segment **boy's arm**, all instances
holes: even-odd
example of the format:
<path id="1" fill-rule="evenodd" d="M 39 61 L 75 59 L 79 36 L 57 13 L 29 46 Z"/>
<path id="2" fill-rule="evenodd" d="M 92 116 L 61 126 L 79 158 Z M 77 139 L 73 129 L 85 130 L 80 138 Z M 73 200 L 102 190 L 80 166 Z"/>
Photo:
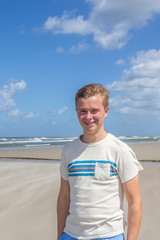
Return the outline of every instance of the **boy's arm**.
<path id="1" fill-rule="evenodd" d="M 63 232 L 65 226 L 65 222 L 67 217 L 69 213 L 70 197 L 70 189 L 69 182 L 61 178 L 61 183 L 60 190 L 57 202 L 57 215 L 58 235 L 58 239 L 60 238 Z"/>
<path id="2" fill-rule="evenodd" d="M 127 236 L 127 240 L 137 240 L 140 228 L 142 215 L 142 203 L 138 176 L 136 176 L 136 177 L 127 182 L 123 183 L 123 187 L 126 198 L 128 202 L 128 219 Z"/>

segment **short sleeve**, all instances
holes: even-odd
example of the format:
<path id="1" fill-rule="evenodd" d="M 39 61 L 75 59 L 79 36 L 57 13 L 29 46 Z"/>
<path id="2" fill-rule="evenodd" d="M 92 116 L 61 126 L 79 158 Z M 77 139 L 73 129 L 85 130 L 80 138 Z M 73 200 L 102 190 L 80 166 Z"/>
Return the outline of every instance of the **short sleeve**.
<path id="1" fill-rule="evenodd" d="M 138 161 L 134 152 L 128 147 L 129 148 L 124 148 L 121 152 L 118 161 L 118 173 L 122 183 L 126 182 L 130 180 L 136 176 L 137 176 L 139 171 L 143 170 L 142 166 L 141 165 Z"/>
<path id="2" fill-rule="evenodd" d="M 60 174 L 63 179 L 68 181 L 68 164 L 66 160 L 66 156 L 65 149 L 64 147 L 62 150 L 60 164 Z"/>

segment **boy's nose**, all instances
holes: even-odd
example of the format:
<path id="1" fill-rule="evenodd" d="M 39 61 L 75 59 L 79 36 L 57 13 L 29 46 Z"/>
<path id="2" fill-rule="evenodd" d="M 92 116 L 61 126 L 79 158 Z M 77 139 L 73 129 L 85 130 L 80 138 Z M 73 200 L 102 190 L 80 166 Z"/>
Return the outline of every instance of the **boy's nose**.
<path id="1" fill-rule="evenodd" d="M 86 117 L 87 119 L 91 119 L 92 118 L 92 114 L 89 112 L 87 112 Z"/>

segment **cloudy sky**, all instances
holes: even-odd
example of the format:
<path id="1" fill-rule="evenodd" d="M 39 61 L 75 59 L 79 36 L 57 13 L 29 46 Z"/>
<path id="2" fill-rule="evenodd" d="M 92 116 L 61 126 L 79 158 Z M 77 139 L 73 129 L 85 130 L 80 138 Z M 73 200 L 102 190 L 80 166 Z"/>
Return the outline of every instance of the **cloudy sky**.
<path id="1" fill-rule="evenodd" d="M 160 0 L 154 0 L 75 0 L 1 0 L 0 15 L 1 42 L 0 47 L 0 137 L 37 136 L 78 136 L 82 132 L 76 117 L 74 102 L 74 96 L 79 88 L 88 83 L 101 83 L 109 89 L 111 95 L 109 116 L 105 121 L 105 130 L 119 136 L 128 136 L 132 135 L 141 136 L 160 136 L 160 18 Z"/>

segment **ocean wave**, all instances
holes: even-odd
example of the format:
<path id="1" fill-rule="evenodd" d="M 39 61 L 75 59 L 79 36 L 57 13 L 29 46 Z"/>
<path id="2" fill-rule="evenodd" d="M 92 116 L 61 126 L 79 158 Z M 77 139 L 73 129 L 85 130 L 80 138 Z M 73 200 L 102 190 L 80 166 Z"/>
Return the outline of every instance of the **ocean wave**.
<path id="1" fill-rule="evenodd" d="M 22 137 L 6 138 L 4 137 L 0 138 L 0 149 L 10 147 L 16 148 L 17 147 L 25 148 L 26 147 L 30 148 L 37 147 L 43 147 L 54 146 L 52 147 L 62 146 L 68 142 L 74 141 L 73 140 L 78 137 L 46 137 L 42 136 L 44 137 Z M 119 136 L 118 138 L 123 141 L 127 143 L 133 143 L 152 142 L 156 142 L 154 141 L 160 142 L 160 136 Z"/>
<path id="2" fill-rule="evenodd" d="M 0 138 L 0 148 L 2 149 L 4 147 L 39 147 L 39 146 L 41 147 L 52 146 L 63 145 L 68 142 L 72 141 L 77 137 L 27 137 L 21 138 L 23 137 L 11 138 L 6 138 L 2 137 L 4 138 Z"/>

